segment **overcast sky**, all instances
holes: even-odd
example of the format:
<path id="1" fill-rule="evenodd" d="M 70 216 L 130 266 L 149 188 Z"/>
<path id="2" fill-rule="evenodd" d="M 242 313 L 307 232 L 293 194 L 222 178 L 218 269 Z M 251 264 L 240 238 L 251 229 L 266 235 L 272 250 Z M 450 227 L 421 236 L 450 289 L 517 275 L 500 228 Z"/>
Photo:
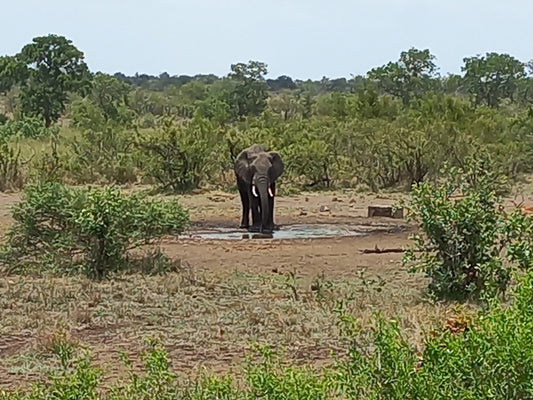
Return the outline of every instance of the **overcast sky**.
<path id="1" fill-rule="evenodd" d="M 165 71 L 172 75 L 206 73 L 226 76 L 232 63 L 256 60 L 268 63 L 269 77 L 285 75 L 300 79 L 319 79 L 324 76 L 332 78 L 364 74 L 372 68 L 398 59 L 400 52 L 410 48 L 429 49 L 435 55 L 442 74 L 460 72 L 463 57 L 494 51 L 511 54 L 522 61 L 533 60 L 533 0 L 272 0 L 25 0 L 0 0 L 1 19 L 0 28 L 0 55 L 13 55 L 34 37 L 51 33 L 65 36 L 83 51 L 91 71 L 120 72 L 130 75 L 137 72 L 155 75 Z"/>

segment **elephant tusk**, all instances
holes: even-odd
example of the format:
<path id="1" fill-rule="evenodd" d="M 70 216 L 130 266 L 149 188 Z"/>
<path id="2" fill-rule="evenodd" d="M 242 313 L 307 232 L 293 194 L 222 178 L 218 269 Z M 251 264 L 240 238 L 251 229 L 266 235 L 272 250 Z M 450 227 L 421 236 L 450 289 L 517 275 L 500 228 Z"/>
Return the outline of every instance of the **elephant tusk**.
<path id="1" fill-rule="evenodd" d="M 270 197 L 274 197 L 274 195 L 271 188 L 269 186 L 268 191 L 268 193 Z"/>
<path id="2" fill-rule="evenodd" d="M 256 186 L 254 185 L 252 185 L 252 193 L 254 197 L 258 197 L 257 191 L 256 190 Z"/>

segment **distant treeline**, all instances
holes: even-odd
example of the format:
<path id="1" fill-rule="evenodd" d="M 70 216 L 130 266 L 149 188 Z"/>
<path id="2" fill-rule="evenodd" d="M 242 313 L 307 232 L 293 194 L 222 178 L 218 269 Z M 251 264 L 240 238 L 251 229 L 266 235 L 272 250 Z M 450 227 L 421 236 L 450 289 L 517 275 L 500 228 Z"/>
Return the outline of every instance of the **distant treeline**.
<path id="1" fill-rule="evenodd" d="M 223 78 L 213 74 L 198 74 L 193 76 L 185 75 L 178 75 L 170 76 L 166 71 L 157 76 L 145 74 L 136 74 L 132 76 L 128 76 L 122 73 L 118 72 L 112 75 L 119 80 L 135 87 L 149 90 L 162 91 L 171 86 L 178 88 L 192 81 L 198 81 L 209 85 Z M 269 91 L 276 92 L 284 90 L 305 89 L 310 86 L 314 86 L 316 92 L 327 92 L 331 91 L 348 92 L 355 89 L 358 84 L 363 84 L 365 77 L 359 76 L 354 80 L 350 80 L 343 77 L 334 79 L 330 79 L 325 77 L 318 81 L 293 79 L 286 75 L 282 75 L 274 79 L 266 79 L 265 81 Z"/>

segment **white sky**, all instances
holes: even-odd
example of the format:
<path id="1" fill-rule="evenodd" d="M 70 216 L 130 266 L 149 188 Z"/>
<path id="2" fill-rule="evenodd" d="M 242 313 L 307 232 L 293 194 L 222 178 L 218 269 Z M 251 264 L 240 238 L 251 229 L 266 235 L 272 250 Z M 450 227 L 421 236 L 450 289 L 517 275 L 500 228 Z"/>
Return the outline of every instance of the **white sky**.
<path id="1" fill-rule="evenodd" d="M 463 57 L 494 51 L 508 53 L 523 61 L 533 60 L 533 1 L 521 0 L 235 0 L 0 0 L 0 55 L 13 55 L 34 37 L 53 33 L 65 36 L 84 52 L 91 71 L 120 72 L 131 75 L 137 72 L 155 75 L 165 71 L 172 75 L 206 73 L 226 76 L 232 63 L 254 60 L 268 63 L 269 77 L 285 75 L 300 79 L 319 79 L 324 76 L 333 78 L 364 74 L 372 68 L 398 59 L 400 52 L 413 46 L 420 49 L 428 48 L 435 55 L 442 74 L 460 72 Z"/>

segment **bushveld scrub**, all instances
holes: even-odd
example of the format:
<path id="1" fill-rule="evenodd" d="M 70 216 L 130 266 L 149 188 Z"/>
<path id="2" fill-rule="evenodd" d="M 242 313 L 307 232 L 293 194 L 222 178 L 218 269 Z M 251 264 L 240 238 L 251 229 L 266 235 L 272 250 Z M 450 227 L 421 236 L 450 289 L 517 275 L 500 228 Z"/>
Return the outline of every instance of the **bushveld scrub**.
<path id="1" fill-rule="evenodd" d="M 116 188 L 90 189 L 72 189 L 57 183 L 42 182 L 30 185 L 26 188 L 24 200 L 15 206 L 12 213 L 14 223 L 7 234 L 7 239 L 2 252 L 2 261 L 10 270 L 34 266 L 56 268 L 83 268 L 88 275 L 100 279 L 110 272 L 118 269 L 124 264 L 127 251 L 145 244 L 149 244 L 166 234 L 180 234 L 188 225 L 188 213 L 175 201 L 163 202 L 145 199 L 140 194 L 124 195 Z"/>
<path id="2" fill-rule="evenodd" d="M 404 107 L 398 114 L 374 117 L 360 114 L 356 105 L 360 94 L 345 94 L 348 98 L 348 114 L 343 120 L 332 116 L 313 115 L 308 118 L 285 119 L 267 108 L 261 116 L 251 116 L 229 124 L 221 124 L 198 113 L 190 119 L 181 119 L 174 116 L 156 117 L 153 122 L 154 128 L 130 128 L 108 121 L 80 131 L 75 139 L 64 137 L 61 131 L 57 137 L 57 146 L 63 150 L 58 153 L 58 175 L 64 181 L 71 183 L 114 183 L 121 184 L 139 181 L 154 183 L 162 190 L 180 192 L 189 191 L 200 186 L 227 186 L 225 176 L 232 171 L 232 160 L 239 151 L 252 143 L 260 143 L 279 152 L 287 162 L 287 170 L 281 182 L 299 188 L 357 187 L 363 185 L 375 191 L 388 188 L 410 188 L 411 183 L 439 180 L 444 163 L 460 167 L 473 155 L 483 155 L 491 158 L 495 169 L 515 180 L 532 169 L 529 161 L 533 146 L 527 134 L 532 118 L 529 114 L 519 111 L 513 113 L 483 108 L 471 108 L 468 102 L 443 95 L 425 96 Z M 44 175 L 45 164 L 38 163 L 28 166 L 34 171 L 24 171 L 30 176 Z M 386 107 L 378 102 L 371 107 Z"/>
<path id="3" fill-rule="evenodd" d="M 82 131 L 79 138 L 75 138 L 68 143 L 69 152 L 62 156 L 68 158 L 61 163 L 67 168 L 64 174 L 73 183 L 89 183 L 122 184 L 135 182 L 137 178 L 137 172 L 133 152 L 133 143 L 130 137 L 133 133 L 113 126 L 107 126 L 98 130 L 89 129 Z"/>
<path id="4" fill-rule="evenodd" d="M 186 192 L 197 188 L 202 181 L 208 181 L 213 174 L 220 156 L 217 152 L 216 146 L 219 140 L 217 133 L 212 124 L 208 120 L 195 119 L 190 122 L 177 127 L 171 117 L 161 120 L 161 127 L 158 133 L 151 136 L 139 134 L 136 146 L 141 152 L 140 160 L 144 174 L 158 185 L 163 191 Z"/>

